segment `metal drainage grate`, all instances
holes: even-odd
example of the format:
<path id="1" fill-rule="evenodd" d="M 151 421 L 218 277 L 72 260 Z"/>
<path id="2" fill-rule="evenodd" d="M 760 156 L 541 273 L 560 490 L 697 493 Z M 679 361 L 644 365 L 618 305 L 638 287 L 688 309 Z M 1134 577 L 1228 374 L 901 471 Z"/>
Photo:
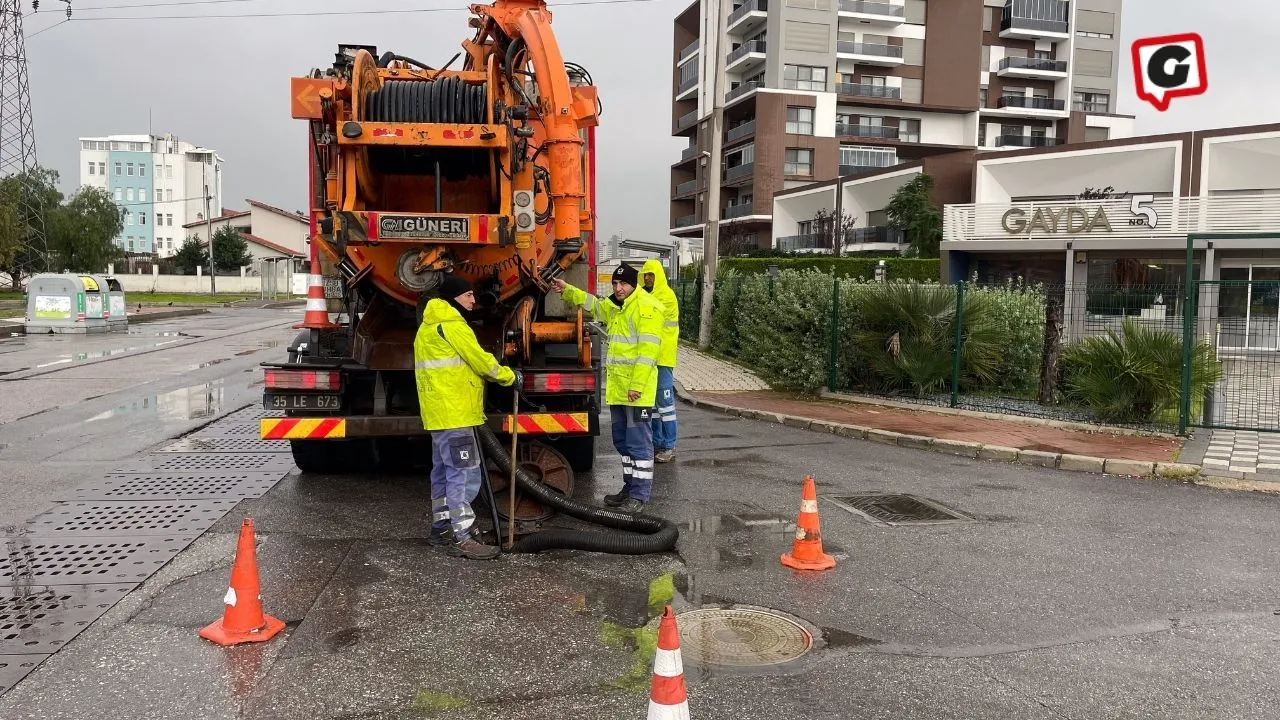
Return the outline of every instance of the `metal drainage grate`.
<path id="1" fill-rule="evenodd" d="M 150 500 L 185 499 L 238 499 L 259 497 L 274 486 L 286 472 L 237 472 L 204 474 L 188 473 L 113 473 L 105 475 L 102 480 L 75 489 L 73 500 Z"/>
<path id="2" fill-rule="evenodd" d="M 0 695 L 4 694 L 38 666 L 48 655 L 44 654 L 24 654 L 22 655 L 0 655 Z"/>
<path id="3" fill-rule="evenodd" d="M 15 588 L 0 588 L 0 662 L 6 654 L 56 652 L 128 593 L 135 586 L 131 584 L 95 584 L 37 588 L 27 591 L 21 591 Z"/>
<path id="4" fill-rule="evenodd" d="M 290 453 L 289 442 L 267 441 L 252 437 L 200 437 L 188 436 L 180 439 L 155 451 L 159 453 L 242 453 L 246 452 L 267 453 Z"/>
<path id="5" fill-rule="evenodd" d="M 843 508 L 877 523 L 893 526 L 905 524 L 935 524 L 973 521 L 973 519 L 964 514 L 927 499 L 905 494 L 872 493 L 851 496 L 829 497 L 829 499 Z"/>
<path id="6" fill-rule="evenodd" d="M 273 453 L 237 455 L 160 454 L 151 457 L 152 468 L 159 471 L 170 470 L 174 471 L 195 470 L 264 470 L 281 468 L 284 473 L 294 466 L 291 456 Z"/>
<path id="7" fill-rule="evenodd" d="M 745 668 L 778 665 L 798 659 L 813 647 L 813 634 L 799 623 L 772 611 L 738 608 L 723 609 L 709 608 L 682 613 L 678 617 L 682 658 L 694 664 Z"/>
<path id="8" fill-rule="evenodd" d="M 4 555 L 0 556 L 0 585 L 57 585 L 94 583 L 142 582 L 195 538 L 153 537 L 127 540 L 112 538 L 78 538 L 74 540 L 58 540 L 18 537 L 8 538 Z"/>
<path id="9" fill-rule="evenodd" d="M 175 500 L 171 501 L 89 502 L 61 503 L 58 507 L 30 521 L 28 526 L 32 534 L 41 536 L 60 535 L 80 535 L 101 536 L 121 534 L 140 535 L 199 534 L 209 528 L 236 504 L 236 500 Z"/>
<path id="10" fill-rule="evenodd" d="M 235 437 L 260 438 L 260 424 L 256 422 L 250 423 L 242 423 L 219 421 L 186 437 L 203 439 L 216 438 L 228 438 Z M 287 447 L 288 443 L 282 443 Z"/>

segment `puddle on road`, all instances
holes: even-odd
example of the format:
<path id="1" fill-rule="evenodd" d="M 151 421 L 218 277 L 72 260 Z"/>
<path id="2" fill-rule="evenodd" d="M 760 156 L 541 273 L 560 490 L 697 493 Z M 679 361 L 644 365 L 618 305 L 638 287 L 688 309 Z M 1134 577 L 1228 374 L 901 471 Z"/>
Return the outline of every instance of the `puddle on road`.
<path id="1" fill-rule="evenodd" d="M 221 410 L 226 400 L 222 379 L 191 386 L 168 392 L 149 395 L 87 419 L 85 422 L 93 422 L 121 416 L 152 414 L 164 419 L 183 420 L 193 420 L 211 417 Z"/>
<path id="2" fill-rule="evenodd" d="M 132 352 L 146 350 L 150 350 L 180 342 L 183 338 L 174 339 L 155 343 L 81 353 L 76 353 L 62 356 L 56 360 L 36 365 L 34 369 L 42 369 L 55 366 L 122 355 Z"/>

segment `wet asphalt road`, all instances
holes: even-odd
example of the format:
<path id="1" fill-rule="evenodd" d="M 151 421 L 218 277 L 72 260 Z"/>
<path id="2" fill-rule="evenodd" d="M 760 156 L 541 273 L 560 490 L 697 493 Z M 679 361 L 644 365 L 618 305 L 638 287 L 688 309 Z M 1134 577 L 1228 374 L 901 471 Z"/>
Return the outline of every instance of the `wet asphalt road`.
<path id="1" fill-rule="evenodd" d="M 678 462 L 658 466 L 653 511 L 684 524 L 677 554 L 624 558 L 566 551 L 480 563 L 457 560 L 424 545 L 427 487 L 419 477 L 288 476 L 259 498 L 243 501 L 0 700 L 0 718 L 624 718 L 645 714 L 651 657 L 633 639 L 667 597 L 679 612 L 735 604 L 778 609 L 815 631 L 819 645 L 798 662 L 756 671 L 702 668 L 685 653 L 693 718 L 1274 718 L 1280 662 L 1280 553 L 1271 541 L 1280 511 L 1275 497 L 989 463 L 857 441 L 682 408 Z M 290 625 L 267 644 L 221 649 L 198 638 L 197 630 L 220 615 L 238 525 L 246 514 L 255 518 L 266 609 Z M 828 497 L 871 491 L 914 493 L 968 513 L 975 521 L 948 525 L 885 527 L 846 511 Z M 799 574 L 781 566 L 805 473 L 818 481 L 823 537 L 839 566 L 822 574 Z M 578 497 L 597 498 L 616 489 L 618 462 L 602 443 L 596 474 L 578 479 Z M 110 437 L 144 434 L 137 447 L 152 448 L 166 430 L 137 426 Z M 250 421 L 232 416 L 199 432 L 213 435 Z"/>

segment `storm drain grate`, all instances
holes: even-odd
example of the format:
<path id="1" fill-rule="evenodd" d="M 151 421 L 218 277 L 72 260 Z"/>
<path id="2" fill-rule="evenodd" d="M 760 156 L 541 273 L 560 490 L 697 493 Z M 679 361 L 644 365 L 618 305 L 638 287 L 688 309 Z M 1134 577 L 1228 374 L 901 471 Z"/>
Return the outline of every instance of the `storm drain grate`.
<path id="1" fill-rule="evenodd" d="M 159 471 L 170 470 L 176 471 L 193 470 L 264 470 L 281 468 L 282 474 L 292 468 L 294 464 L 291 456 L 274 453 L 264 454 L 235 455 L 217 454 L 212 455 L 180 454 L 157 454 L 151 458 L 152 468 Z"/>
<path id="2" fill-rule="evenodd" d="M 24 654 L 22 655 L 0 655 L 0 695 L 4 694 L 38 666 L 49 655 L 45 654 Z"/>
<path id="3" fill-rule="evenodd" d="M 686 661 L 695 664 L 744 668 L 778 665 L 795 660 L 809 652 L 813 644 L 813 633 L 801 624 L 774 611 L 734 607 L 726 609 L 716 608 L 700 609 L 682 613 L 677 617 L 680 635 L 681 653 Z"/>
<path id="4" fill-rule="evenodd" d="M 141 582 L 195 538 L 158 537 L 125 539 L 111 538 L 78 538 L 74 540 L 12 537 L 7 539 L 4 555 L 0 555 L 0 584 L 21 586 L 33 584 L 55 585 L 98 583 Z"/>
<path id="5" fill-rule="evenodd" d="M 973 519 L 959 512 L 927 499 L 905 494 L 895 494 L 876 493 L 850 496 L 830 497 L 828 498 L 845 509 L 875 522 L 890 525 L 915 524 L 934 524 L 972 521 Z"/>
<path id="6" fill-rule="evenodd" d="M 209 528 L 237 503 L 233 500 L 176 500 L 172 501 L 88 502 L 63 503 L 54 509 L 33 519 L 28 526 L 32 534 L 43 536 L 69 534 L 97 536 L 121 534 L 138 535 L 199 534 Z"/>
<path id="7" fill-rule="evenodd" d="M 260 438 L 260 424 L 256 421 L 252 423 L 242 423 L 219 421 L 187 436 L 189 438 L 199 438 L 203 439 L 218 438 Z"/>
<path id="8" fill-rule="evenodd" d="M 274 486 L 286 473 L 282 471 L 256 472 L 205 473 L 113 473 L 105 475 L 102 480 L 74 489 L 72 500 L 157 500 L 180 499 L 238 499 L 259 497 Z"/>
<path id="9" fill-rule="evenodd" d="M 266 441 L 253 437 L 200 437 L 188 436 L 156 450 L 157 453 L 241 453 L 245 452 L 268 453 L 290 453 L 290 446 L 289 442 L 274 441 Z"/>
<path id="10" fill-rule="evenodd" d="M 50 653 L 58 650 L 127 594 L 136 585 L 130 584 L 103 584 L 41 587 L 21 591 L 15 588 L 0 588 L 0 655 L 23 653 Z"/>

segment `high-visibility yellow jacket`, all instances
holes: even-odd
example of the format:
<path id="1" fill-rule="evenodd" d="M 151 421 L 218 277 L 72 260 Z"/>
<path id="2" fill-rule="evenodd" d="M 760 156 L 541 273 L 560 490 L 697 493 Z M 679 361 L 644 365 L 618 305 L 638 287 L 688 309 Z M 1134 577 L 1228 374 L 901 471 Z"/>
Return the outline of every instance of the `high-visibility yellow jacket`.
<path id="1" fill-rule="evenodd" d="M 677 297 L 667 280 L 662 263 L 654 258 L 645 262 L 640 273 L 642 282 L 645 275 L 651 273 L 655 275 L 654 287 L 649 292 L 652 297 L 663 305 L 665 311 L 661 345 L 657 361 L 659 366 L 674 368 L 677 363 L 677 354 L 679 342 L 679 307 Z"/>
<path id="2" fill-rule="evenodd" d="M 505 386 L 511 386 L 516 376 L 511 368 L 499 365 L 495 357 L 480 346 L 474 333 L 457 310 L 443 299 L 431 299 L 426 306 L 414 342 L 415 375 L 421 416 L 425 429 L 430 431 L 474 427 L 484 423 L 484 380 L 491 380 Z"/>
<path id="3" fill-rule="evenodd" d="M 661 304 L 641 288 L 631 293 L 620 307 L 613 300 L 599 298 L 571 285 L 566 285 L 561 297 L 567 302 L 580 305 L 596 320 L 605 324 L 608 340 L 608 350 L 604 361 L 606 373 L 606 403 L 612 405 L 626 405 L 652 408 L 655 404 L 657 381 L 657 361 L 660 349 L 664 309 Z M 628 394 L 632 391 L 640 392 L 638 400 L 628 400 Z"/>

